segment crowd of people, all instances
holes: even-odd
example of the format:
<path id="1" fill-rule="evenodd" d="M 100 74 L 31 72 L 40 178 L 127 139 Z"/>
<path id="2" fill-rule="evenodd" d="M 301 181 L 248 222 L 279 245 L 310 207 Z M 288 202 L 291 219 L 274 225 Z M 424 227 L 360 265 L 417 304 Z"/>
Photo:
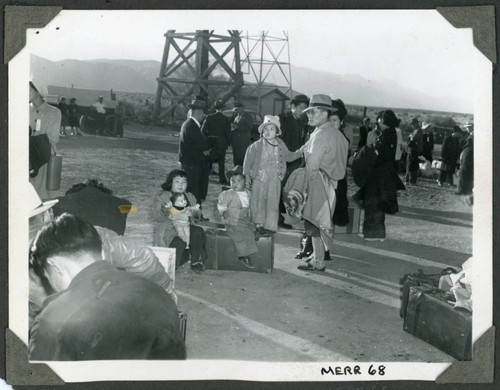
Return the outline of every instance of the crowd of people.
<path id="1" fill-rule="evenodd" d="M 90 107 L 95 129 L 96 135 L 119 137 L 123 137 L 123 125 L 125 113 L 125 104 L 120 100 L 115 107 L 112 115 L 107 115 L 103 97 L 99 96 L 95 102 Z M 61 96 L 56 107 L 60 110 L 61 116 L 60 135 L 64 136 L 68 135 L 68 126 L 69 128 L 69 135 L 76 136 L 84 136 L 80 127 L 80 121 L 81 113 L 76 103 L 77 99 L 72 97 L 67 105 L 66 101 L 66 97 Z"/>
<path id="2" fill-rule="evenodd" d="M 316 94 L 309 98 L 299 94 L 290 100 L 290 111 L 279 115 L 265 115 L 258 129 L 260 139 L 251 143 L 251 121 L 242 102 L 235 102 L 233 118 L 223 115 L 224 104 L 217 100 L 207 116 L 207 102 L 199 97 L 191 101 L 187 118 L 180 128 L 178 168 L 170 171 L 153 201 L 152 218 L 154 222 L 153 246 L 175 248 L 176 269 L 189 262 L 192 270 L 202 273 L 207 258 L 204 208 L 213 164 L 217 162 L 219 183 L 223 185 L 217 201 L 217 210 L 236 249 L 236 261 L 249 269 L 255 268 L 252 257 L 258 250 L 256 244 L 260 238 L 276 234 L 279 227 L 301 226 L 304 232 L 297 258 L 305 262 L 297 267 L 300 271 L 324 272 L 334 246 L 334 226 L 348 224 L 347 161 L 352 157 L 352 176 L 359 189 L 351 199 L 365 211 L 362 238 L 368 241 L 382 241 L 386 238 L 385 215 L 398 212 L 398 192 L 406 188 L 398 174 L 399 166 L 405 164 L 405 183 L 415 184 L 418 176 L 414 163 L 421 158 L 432 160 L 433 142 L 428 123 L 411 122 L 414 129 L 406 144 L 402 140 L 400 121 L 392 110 L 384 110 L 377 115 L 374 127 L 368 117 L 363 120 L 356 153 L 351 156 L 352 132 L 346 131 L 347 110 L 343 101 L 324 94 Z M 36 360 L 143 359 L 185 359 L 186 352 L 179 328 L 176 298 L 170 279 L 154 254 L 147 246 L 124 238 L 128 200 L 114 197 L 111 191 L 95 179 L 77 184 L 58 200 L 44 191 L 43 166 L 31 180 L 33 197 L 30 221 L 30 359 Z M 469 194 L 472 190 L 472 126 L 466 125 L 471 134 L 462 145 L 458 139 L 458 128 L 444 141 L 439 183 L 452 182 L 455 169 L 460 159 L 458 193 Z M 30 127 L 38 133 L 47 135 L 54 152 L 63 122 L 60 110 L 46 104 L 34 85 L 30 83 Z M 234 168 L 225 171 L 226 150 L 232 148 Z M 89 200 L 101 206 L 90 214 L 87 209 Z"/>

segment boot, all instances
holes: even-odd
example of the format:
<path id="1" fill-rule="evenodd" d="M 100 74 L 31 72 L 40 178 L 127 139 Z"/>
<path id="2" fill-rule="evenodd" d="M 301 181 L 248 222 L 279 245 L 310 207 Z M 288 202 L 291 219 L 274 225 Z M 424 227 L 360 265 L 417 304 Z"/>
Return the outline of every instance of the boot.
<path id="1" fill-rule="evenodd" d="M 304 232 L 300 242 L 300 248 L 301 250 L 296 254 L 295 258 L 298 259 L 302 259 L 308 257 L 312 254 L 313 250 L 312 245 L 312 238 L 305 233 Z"/>

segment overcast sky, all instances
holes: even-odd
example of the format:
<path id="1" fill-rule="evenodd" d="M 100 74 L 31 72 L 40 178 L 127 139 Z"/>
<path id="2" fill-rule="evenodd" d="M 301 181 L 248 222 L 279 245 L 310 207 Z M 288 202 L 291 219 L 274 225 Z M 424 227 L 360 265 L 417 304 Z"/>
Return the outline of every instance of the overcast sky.
<path id="1" fill-rule="evenodd" d="M 389 80 L 404 86 L 436 96 L 461 97 L 472 109 L 473 67 L 472 54 L 477 51 L 472 44 L 472 33 L 470 29 L 455 29 L 436 11 L 300 11 L 64 11 L 37 34 L 29 35 L 29 50 L 36 55 L 55 61 L 65 59 L 128 59 L 161 61 L 165 41 L 164 34 L 169 28 L 184 32 L 199 29 L 235 29 L 257 32 L 261 30 L 288 31 L 291 62 L 297 66 L 329 71 L 339 74 L 356 74 L 368 80 L 382 81 Z"/>

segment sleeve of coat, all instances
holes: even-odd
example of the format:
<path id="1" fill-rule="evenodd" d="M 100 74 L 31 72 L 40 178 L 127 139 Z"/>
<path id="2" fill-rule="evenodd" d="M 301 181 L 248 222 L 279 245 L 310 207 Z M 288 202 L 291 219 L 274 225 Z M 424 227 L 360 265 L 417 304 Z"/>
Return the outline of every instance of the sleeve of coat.
<path id="1" fill-rule="evenodd" d="M 244 159 L 243 168 L 243 174 L 244 176 L 248 176 L 250 174 L 252 166 L 253 166 L 255 157 L 255 143 L 253 143 L 247 148 Z"/>
<path id="2" fill-rule="evenodd" d="M 39 315 L 36 319 L 33 326 L 30 331 L 30 338 L 28 355 L 30 360 L 57 360 L 58 356 L 57 352 L 58 348 L 58 344 L 57 340 L 59 339 L 57 332 L 54 326 L 44 321 L 43 317 Z"/>
<path id="3" fill-rule="evenodd" d="M 288 148 L 284 142 L 282 144 L 285 161 L 289 162 L 294 161 L 301 157 L 303 153 L 302 151 L 298 150 L 294 152 L 291 152 Z"/>
<path id="4" fill-rule="evenodd" d="M 309 181 L 315 178 L 315 176 L 319 173 L 320 165 L 327 148 L 326 142 L 322 142 L 321 138 L 315 138 L 309 150 L 312 152 L 308 157 L 306 165 L 307 177 Z"/>
<path id="5" fill-rule="evenodd" d="M 228 192 L 226 191 L 225 191 L 221 193 L 218 198 L 218 202 L 217 206 L 219 213 L 221 213 L 225 211 L 227 211 L 229 202 Z"/>
<path id="6" fill-rule="evenodd" d="M 61 122 L 61 111 L 52 106 L 51 115 L 47 117 L 46 129 L 45 132 L 49 139 L 52 149 L 53 147 L 53 151 L 57 152 L 57 143 L 59 142 Z"/>
<path id="7" fill-rule="evenodd" d="M 96 227 L 103 242 L 103 259 L 108 261 L 116 267 L 123 269 L 128 272 L 152 281 L 161 287 L 176 301 L 175 292 L 172 285 L 172 281 L 154 253 L 150 248 L 127 238 L 119 235 L 105 228 Z"/>

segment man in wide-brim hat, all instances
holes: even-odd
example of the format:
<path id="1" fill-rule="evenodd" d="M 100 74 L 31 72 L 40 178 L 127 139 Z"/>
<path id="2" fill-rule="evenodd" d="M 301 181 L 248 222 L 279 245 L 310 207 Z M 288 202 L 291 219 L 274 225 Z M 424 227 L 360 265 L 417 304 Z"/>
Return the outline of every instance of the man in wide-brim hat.
<path id="1" fill-rule="evenodd" d="M 333 101 L 327 94 L 312 95 L 309 105 L 305 110 L 309 119 L 309 125 L 316 127 L 309 140 L 305 145 L 304 155 L 306 166 L 306 176 L 308 191 L 306 202 L 302 214 L 305 221 L 305 232 L 312 237 L 314 251 L 312 259 L 304 265 L 297 268 L 304 271 L 324 271 L 325 244 L 331 249 L 333 234 L 333 225 L 332 220 L 336 201 L 335 192 L 338 182 L 344 178 L 346 174 L 347 157 L 349 146 L 349 142 L 339 129 L 345 114 L 345 108 L 341 101 Z M 339 118 L 329 118 L 335 115 Z"/>
<path id="2" fill-rule="evenodd" d="M 189 108 L 188 119 L 182 124 L 180 132 L 179 153 L 179 161 L 182 168 L 187 174 L 187 183 L 200 206 L 205 199 L 208 191 L 208 165 L 207 158 L 210 149 L 208 141 L 201 131 L 201 127 L 205 116 L 206 102 L 201 100 L 194 99 L 186 106 Z"/>
<path id="3" fill-rule="evenodd" d="M 202 128 L 202 133 L 207 137 L 209 141 L 215 143 L 215 154 L 214 158 L 218 164 L 219 184 L 228 184 L 225 174 L 225 160 L 227 147 L 231 144 L 231 118 L 226 117 L 222 112 L 225 106 L 221 100 L 217 100 L 214 105 L 215 112 L 207 116 Z M 211 171 L 214 160 L 212 158 L 209 164 L 209 170 Z"/>

